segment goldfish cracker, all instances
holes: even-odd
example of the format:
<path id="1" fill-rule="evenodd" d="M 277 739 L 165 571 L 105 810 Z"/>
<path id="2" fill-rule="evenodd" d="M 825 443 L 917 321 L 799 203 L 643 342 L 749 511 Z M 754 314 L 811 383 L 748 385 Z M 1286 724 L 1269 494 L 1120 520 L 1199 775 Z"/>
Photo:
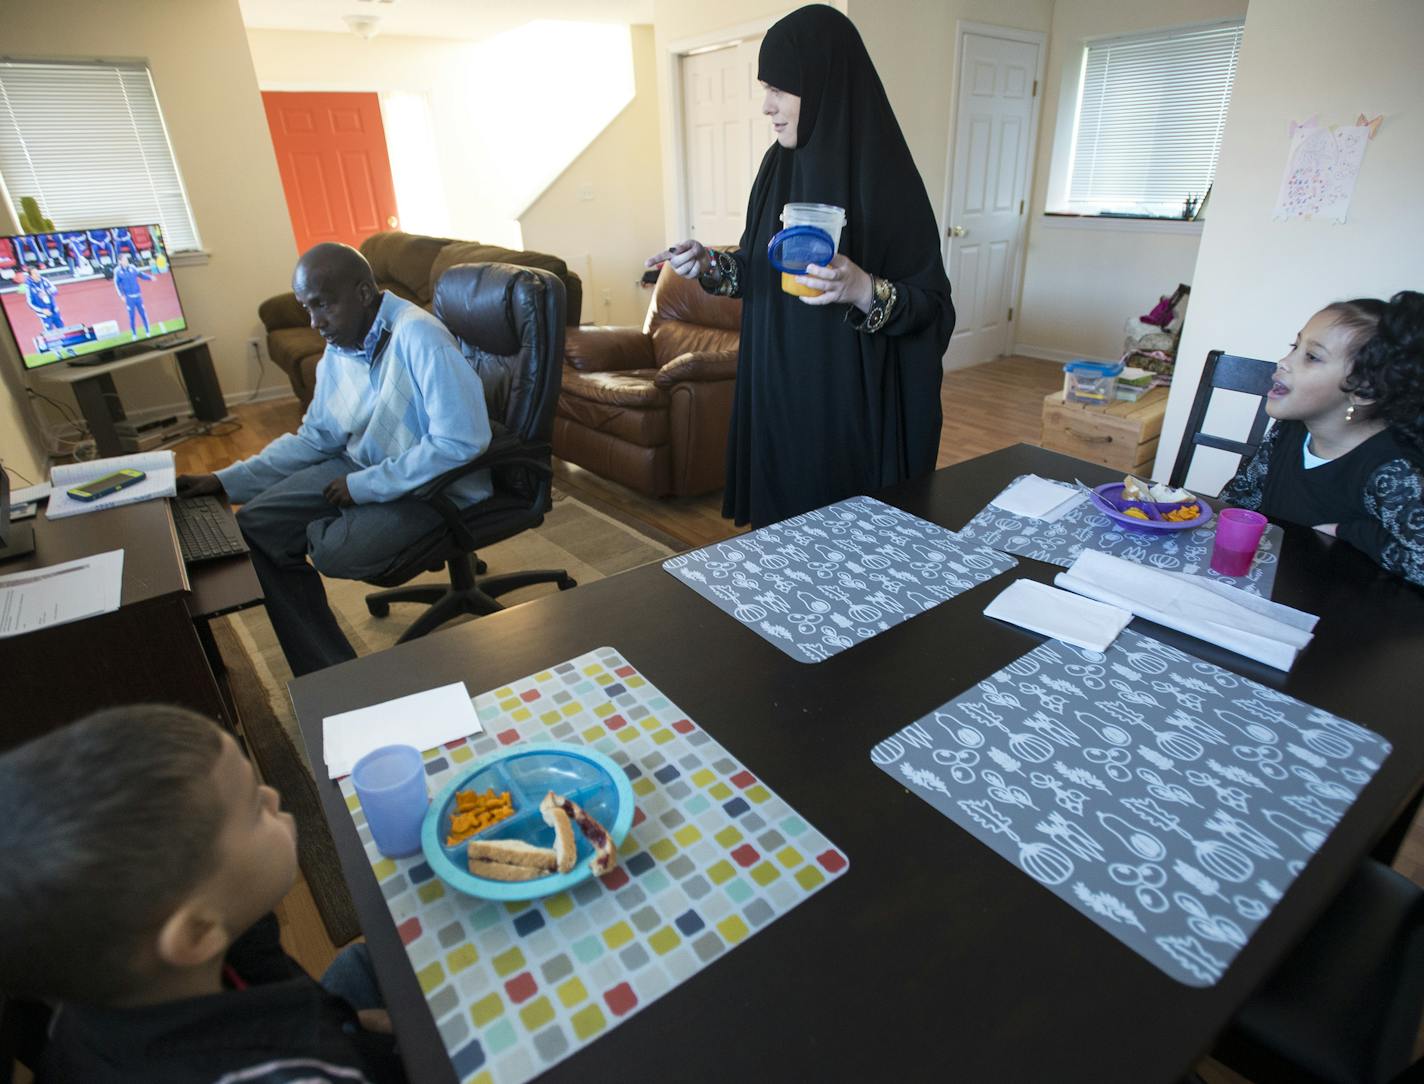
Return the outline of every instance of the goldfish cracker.
<path id="1" fill-rule="evenodd" d="M 514 811 L 509 792 L 505 791 L 497 795 L 491 788 L 482 794 L 473 790 L 455 792 L 455 809 L 451 817 L 450 833 L 446 840 L 446 846 L 455 846 L 476 834 L 512 815 Z"/>

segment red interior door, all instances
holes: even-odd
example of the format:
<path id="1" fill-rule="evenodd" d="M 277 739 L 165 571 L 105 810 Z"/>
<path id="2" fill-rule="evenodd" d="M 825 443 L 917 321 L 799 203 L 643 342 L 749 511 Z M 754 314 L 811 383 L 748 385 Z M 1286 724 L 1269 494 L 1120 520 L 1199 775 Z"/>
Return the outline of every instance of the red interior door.
<path id="1" fill-rule="evenodd" d="M 263 100 L 299 253 L 320 242 L 335 241 L 355 246 L 374 232 L 398 227 L 397 207 L 377 94 L 373 93 L 263 92 Z"/>

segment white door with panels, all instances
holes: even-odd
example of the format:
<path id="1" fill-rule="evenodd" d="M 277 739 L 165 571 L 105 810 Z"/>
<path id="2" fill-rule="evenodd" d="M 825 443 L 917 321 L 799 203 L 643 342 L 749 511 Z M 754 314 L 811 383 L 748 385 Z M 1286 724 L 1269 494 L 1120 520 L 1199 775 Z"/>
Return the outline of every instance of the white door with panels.
<path id="1" fill-rule="evenodd" d="M 761 36 L 728 46 L 684 56 L 681 60 L 687 218 L 691 235 L 709 246 L 736 244 L 742 235 L 748 198 L 762 156 L 774 137 L 769 120 L 762 113 L 763 92 L 756 77 Z"/>
<path id="2" fill-rule="evenodd" d="M 949 350 L 949 369 L 986 362 L 1009 351 L 1012 340 L 1012 304 L 1023 238 L 1032 146 L 1032 124 L 1040 45 L 977 33 L 963 34 L 948 223 L 947 263 L 958 320 Z"/>

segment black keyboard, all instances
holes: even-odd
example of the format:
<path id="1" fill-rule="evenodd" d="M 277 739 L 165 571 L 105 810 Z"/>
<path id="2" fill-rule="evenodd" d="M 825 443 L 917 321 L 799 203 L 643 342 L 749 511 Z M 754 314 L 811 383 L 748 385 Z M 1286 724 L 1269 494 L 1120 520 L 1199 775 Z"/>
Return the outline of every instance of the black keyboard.
<path id="1" fill-rule="evenodd" d="M 248 547 L 242 538 L 230 508 L 212 496 L 199 496 L 172 501 L 173 512 L 183 559 L 188 564 L 248 553 Z"/>

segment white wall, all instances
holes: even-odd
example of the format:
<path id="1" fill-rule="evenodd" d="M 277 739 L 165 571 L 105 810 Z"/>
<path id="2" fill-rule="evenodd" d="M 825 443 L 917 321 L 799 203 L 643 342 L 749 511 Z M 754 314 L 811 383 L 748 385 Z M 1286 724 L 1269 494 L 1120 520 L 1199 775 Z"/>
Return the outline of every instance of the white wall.
<path id="1" fill-rule="evenodd" d="M 956 75 L 953 70 L 956 23 L 963 20 L 1048 32 L 1055 0 L 832 0 L 856 25 L 880 76 L 924 183 L 942 233 L 944 225 L 946 164 Z M 675 170 L 679 167 L 671 117 L 675 68 L 668 59 L 668 48 L 681 41 L 716 38 L 717 31 L 767 25 L 802 4 L 783 0 L 732 0 L 712 5 L 701 0 L 654 0 L 660 103 L 662 114 L 666 232 L 671 236 L 677 225 Z"/>
<path id="2" fill-rule="evenodd" d="M 1424 207 L 1418 179 L 1424 175 L 1424 5 L 1417 0 L 1383 0 L 1346 4 L 1331 0 L 1251 0 L 1235 90 L 1195 274 L 1194 287 L 1156 466 L 1156 477 L 1164 477 L 1172 464 L 1205 356 L 1210 349 L 1275 360 L 1312 313 L 1335 299 L 1359 296 L 1387 297 L 1400 289 L 1424 289 Z M 1288 149 L 1287 123 L 1317 114 L 1323 124 L 1351 124 L 1359 112 L 1384 115 L 1383 125 L 1366 152 L 1346 223 L 1272 222 L 1271 216 Z M 1189 484 L 1211 494 L 1230 477 L 1236 458 L 1208 450 L 1198 453 Z M 1243 436 L 1251 412 L 1227 412 Z"/>
<path id="3" fill-rule="evenodd" d="M 479 42 L 386 35 L 365 41 L 351 34 L 251 29 L 247 34 L 259 84 L 263 90 L 399 92 L 424 95 L 429 104 L 435 161 L 421 164 L 439 173 L 451 237 L 519 248 L 522 243 L 518 217 L 628 103 L 634 94 L 633 66 L 628 27 L 604 24 L 537 21 Z"/>
<path id="4" fill-rule="evenodd" d="M 526 248 L 561 256 L 584 281 L 583 321 L 603 324 L 642 325 L 651 292 L 639 285 L 645 258 L 662 248 L 662 181 L 658 131 L 654 39 L 652 26 L 632 27 L 636 91 L 634 99 L 519 218 Z"/>
<path id="5" fill-rule="evenodd" d="M 47 0 L 42 4 L 7 4 L 4 9 L 3 48 L 8 57 L 147 59 L 209 262 L 202 266 L 176 265 L 174 273 L 192 329 L 218 337 L 210 348 L 221 384 L 230 401 L 247 396 L 259 376 L 246 342 L 263 331 L 256 312 L 261 300 L 287 289 L 296 255 L 237 0 L 160 4 L 139 0 L 109 0 L 101 5 L 79 0 Z M 128 412 L 187 404 L 166 363 L 130 368 L 115 378 Z M 14 380 L 0 381 L 0 454 L 7 460 L 28 457 L 10 420 L 29 413 L 15 398 Z M 72 404 L 66 390 L 28 378 L 36 389 Z M 269 365 L 264 387 L 286 387 L 286 380 Z M 7 212 L 0 209 L 0 232 L 15 232 Z M 7 345 L 0 363 L 19 368 Z"/>
<path id="6" fill-rule="evenodd" d="M 1015 329 L 1015 352 L 1063 360 L 1074 357 L 1116 358 L 1122 354 L 1124 321 L 1150 310 L 1160 294 L 1171 292 L 1178 283 L 1191 283 L 1200 240 L 1200 226 L 1189 223 L 1143 224 L 1093 220 L 1057 220 L 1044 217 L 1053 166 L 1065 162 L 1070 149 L 1083 44 L 1087 39 L 1244 16 L 1247 0 L 1081 0 L 1055 0 L 1039 137 L 1023 287 Z M 1214 213 L 1219 199 L 1219 184 L 1207 211 Z"/>

